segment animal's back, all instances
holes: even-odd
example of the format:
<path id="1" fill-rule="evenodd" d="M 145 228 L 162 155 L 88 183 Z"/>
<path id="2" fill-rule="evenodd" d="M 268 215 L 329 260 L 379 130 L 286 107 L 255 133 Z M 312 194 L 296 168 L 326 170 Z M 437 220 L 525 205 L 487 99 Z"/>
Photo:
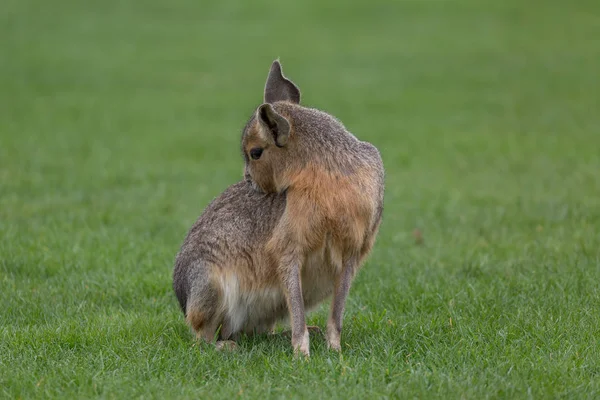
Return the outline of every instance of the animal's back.
<path id="1" fill-rule="evenodd" d="M 258 258 L 265 258 L 262 249 L 263 244 L 270 235 L 285 208 L 286 198 L 285 194 L 267 194 L 256 191 L 248 181 L 241 181 L 229 187 L 208 205 L 190 230 L 176 258 L 174 274 L 174 288 L 182 310 L 186 312 L 187 304 L 193 285 L 211 279 L 216 272 L 224 274 L 233 273 L 242 274 L 251 279 L 258 279 L 260 274 L 265 273 L 264 266 Z"/>

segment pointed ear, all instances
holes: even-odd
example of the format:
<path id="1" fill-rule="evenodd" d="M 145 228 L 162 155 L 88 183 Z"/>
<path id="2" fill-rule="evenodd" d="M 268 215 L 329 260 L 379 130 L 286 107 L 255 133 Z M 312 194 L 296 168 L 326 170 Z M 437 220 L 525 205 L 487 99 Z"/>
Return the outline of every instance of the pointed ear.
<path id="1" fill-rule="evenodd" d="M 277 101 L 288 101 L 296 104 L 300 104 L 300 91 L 296 85 L 290 80 L 283 76 L 281 65 L 277 59 L 272 64 L 265 86 L 264 95 L 264 103 L 273 103 Z"/>
<path id="2" fill-rule="evenodd" d="M 289 137 L 290 131 L 290 123 L 286 118 L 276 112 L 269 103 L 265 103 L 258 108 L 257 113 L 257 117 L 261 126 L 261 132 L 265 132 L 267 135 L 266 140 L 273 141 L 279 147 L 285 146 Z"/>

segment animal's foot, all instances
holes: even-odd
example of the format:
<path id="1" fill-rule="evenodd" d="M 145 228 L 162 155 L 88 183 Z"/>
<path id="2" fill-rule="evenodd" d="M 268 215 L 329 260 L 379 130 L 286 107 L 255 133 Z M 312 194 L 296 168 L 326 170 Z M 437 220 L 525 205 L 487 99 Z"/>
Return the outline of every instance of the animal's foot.
<path id="1" fill-rule="evenodd" d="M 341 351 L 341 334 L 340 330 L 336 329 L 333 325 L 329 324 L 328 326 L 327 333 L 327 345 L 328 349 L 329 349 L 339 352 Z"/>
<path id="2" fill-rule="evenodd" d="M 222 341 L 217 341 L 215 344 L 216 349 L 220 351 L 232 351 L 237 349 L 237 343 L 231 340 L 220 340 Z"/>
<path id="3" fill-rule="evenodd" d="M 292 344 L 294 348 L 294 357 L 303 356 L 306 358 L 310 357 L 309 356 L 309 333 L 307 328 L 302 335 L 302 336 L 296 339 L 292 336 Z"/>
<path id="4" fill-rule="evenodd" d="M 338 351 L 336 352 L 341 352 L 341 348 L 340 339 L 338 338 L 336 339 L 328 339 L 327 343 L 327 347 L 331 350 Z"/>

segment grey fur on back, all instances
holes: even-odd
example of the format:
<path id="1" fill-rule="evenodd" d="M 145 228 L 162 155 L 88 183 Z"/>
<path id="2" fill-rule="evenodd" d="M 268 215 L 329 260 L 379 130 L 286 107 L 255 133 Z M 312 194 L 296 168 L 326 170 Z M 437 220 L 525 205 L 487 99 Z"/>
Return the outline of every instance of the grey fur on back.
<path id="1" fill-rule="evenodd" d="M 253 266 L 251 254 L 268 239 L 285 208 L 286 194 L 265 194 L 254 189 L 251 182 L 245 180 L 230 186 L 208 205 L 189 231 L 176 258 L 173 279 L 173 287 L 183 312 L 185 313 L 192 286 L 207 278 L 206 264 L 227 268 L 227 259 L 246 259 L 249 267 Z"/>

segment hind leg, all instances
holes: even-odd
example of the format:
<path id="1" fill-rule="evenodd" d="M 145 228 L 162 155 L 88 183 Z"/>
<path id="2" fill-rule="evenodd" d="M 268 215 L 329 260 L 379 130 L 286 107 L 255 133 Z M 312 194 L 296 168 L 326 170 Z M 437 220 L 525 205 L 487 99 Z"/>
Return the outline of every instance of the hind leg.
<path id="1" fill-rule="evenodd" d="M 210 343 L 214 343 L 218 349 L 233 348 L 236 344 L 232 341 L 228 340 L 234 333 L 228 319 L 224 317 L 221 307 L 222 301 L 219 290 L 207 280 L 197 280 L 188 302 L 186 313 L 186 321 L 195 334 L 197 340 L 201 340 Z"/>
<path id="2" fill-rule="evenodd" d="M 233 336 L 227 322 L 221 322 L 223 318 L 213 318 L 207 321 L 202 319 L 202 313 L 192 311 L 188 313 L 188 322 L 196 334 L 196 339 L 200 341 L 204 341 L 208 343 L 214 343 L 216 348 L 219 350 L 231 350 L 237 347 L 235 341 L 229 339 Z"/>
<path id="3" fill-rule="evenodd" d="M 195 334 L 197 340 L 203 340 L 207 342 L 213 342 L 216 337 L 219 322 L 215 315 L 204 311 L 205 312 L 189 307 L 186 316 L 186 320 L 188 324 L 192 329 Z"/>

